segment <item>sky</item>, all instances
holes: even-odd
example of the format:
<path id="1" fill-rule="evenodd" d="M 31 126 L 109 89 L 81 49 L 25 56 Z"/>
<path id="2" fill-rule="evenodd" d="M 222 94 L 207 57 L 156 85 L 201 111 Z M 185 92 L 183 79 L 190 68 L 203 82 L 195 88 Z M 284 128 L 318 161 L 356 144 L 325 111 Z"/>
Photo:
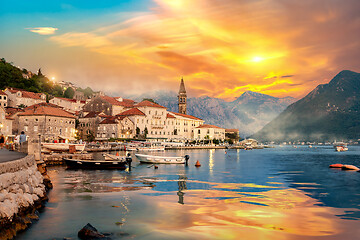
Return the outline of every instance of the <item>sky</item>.
<path id="1" fill-rule="evenodd" d="M 300 99 L 319 84 L 327 83 L 340 71 L 345 69 L 360 72 L 360 1 L 356 0 L 186 0 L 168 0 L 92 1 L 88 0 L 64 1 L 19 0 L 14 2 L 2 0 L 0 10 L 0 56 L 17 66 L 36 72 L 40 67 L 45 75 L 58 81 L 70 81 L 81 87 L 89 87 L 116 96 L 139 94 L 157 90 L 178 91 L 181 77 L 184 80 L 189 97 L 207 96 L 220 98 L 231 101 L 246 91 L 254 91 L 278 97 L 292 96 Z"/>

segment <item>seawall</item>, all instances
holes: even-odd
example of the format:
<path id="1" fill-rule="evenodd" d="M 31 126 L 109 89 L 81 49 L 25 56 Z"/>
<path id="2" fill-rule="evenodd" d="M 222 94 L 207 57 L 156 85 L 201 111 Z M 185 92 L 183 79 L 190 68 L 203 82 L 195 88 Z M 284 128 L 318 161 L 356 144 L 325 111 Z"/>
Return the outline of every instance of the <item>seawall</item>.
<path id="1" fill-rule="evenodd" d="M 46 191 L 49 186 L 49 182 L 44 181 L 44 177 L 40 172 L 36 163 L 33 155 L 29 155 L 21 159 L 2 163 L 0 163 L 0 239 L 12 239 L 16 234 L 16 233 L 25 229 L 34 221 L 38 219 L 38 209 L 43 207 L 44 203 L 47 199 Z M 46 177 L 46 170 L 42 168 L 43 169 L 43 173 Z M 43 184 L 46 183 L 47 187 Z"/>

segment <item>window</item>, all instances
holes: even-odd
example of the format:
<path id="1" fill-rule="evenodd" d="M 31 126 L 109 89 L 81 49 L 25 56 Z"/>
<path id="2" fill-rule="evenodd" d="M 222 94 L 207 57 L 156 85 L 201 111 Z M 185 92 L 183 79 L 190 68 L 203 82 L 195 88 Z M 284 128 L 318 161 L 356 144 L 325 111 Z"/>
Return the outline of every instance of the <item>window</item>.
<path id="1" fill-rule="evenodd" d="M 4 100 L 8 99 L 6 98 L 8 97 L 4 96 Z"/>
<path id="2" fill-rule="evenodd" d="M 27 132 L 28 130 L 28 126 L 24 126 L 24 131 Z"/>
<path id="3" fill-rule="evenodd" d="M 34 131 L 37 132 L 38 130 L 38 126 L 34 126 Z"/>

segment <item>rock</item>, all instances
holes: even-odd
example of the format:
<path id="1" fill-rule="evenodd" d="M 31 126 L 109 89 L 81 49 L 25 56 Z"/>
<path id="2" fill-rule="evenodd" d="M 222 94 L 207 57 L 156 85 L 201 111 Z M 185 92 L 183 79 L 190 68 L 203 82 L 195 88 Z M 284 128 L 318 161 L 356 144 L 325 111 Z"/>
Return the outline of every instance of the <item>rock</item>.
<path id="1" fill-rule="evenodd" d="M 78 233 L 78 237 L 83 240 L 111 240 L 111 238 L 107 237 L 103 234 L 102 234 L 94 227 L 89 223 L 83 227 Z"/>

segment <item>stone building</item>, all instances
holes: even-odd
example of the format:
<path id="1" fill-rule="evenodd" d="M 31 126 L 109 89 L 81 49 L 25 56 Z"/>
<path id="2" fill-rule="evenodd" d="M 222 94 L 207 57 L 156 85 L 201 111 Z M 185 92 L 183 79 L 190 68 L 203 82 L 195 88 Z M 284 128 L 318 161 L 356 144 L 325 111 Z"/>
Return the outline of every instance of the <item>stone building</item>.
<path id="1" fill-rule="evenodd" d="M 48 101 L 51 103 L 62 107 L 63 109 L 72 113 L 74 113 L 82 110 L 84 105 L 85 105 L 85 101 L 80 101 L 75 99 L 71 99 L 58 97 L 55 97 Z"/>
<path id="2" fill-rule="evenodd" d="M 239 129 L 225 129 L 225 138 L 228 139 L 235 140 L 233 141 L 238 141 L 239 139 Z"/>
<path id="3" fill-rule="evenodd" d="M 11 118 L 7 116 L 6 117 L 6 112 L 4 108 L 1 105 L 0 108 L 0 134 L 2 134 L 6 136 L 12 135 L 12 122 L 13 122 Z"/>
<path id="4" fill-rule="evenodd" d="M 212 140 L 214 139 L 223 140 L 221 141 L 225 140 L 225 129 L 214 125 L 204 124 L 195 128 L 194 137 L 195 140 Z"/>
<path id="5" fill-rule="evenodd" d="M 28 106 L 43 102 L 46 102 L 46 95 L 42 93 L 36 93 L 14 88 L 8 88 L 4 90 L 7 95 L 8 99 L 8 106 L 11 107 Z"/>
<path id="6" fill-rule="evenodd" d="M 75 135 L 75 116 L 57 107 L 43 106 L 35 106 L 31 108 L 26 109 L 25 111 L 18 114 L 18 134 L 22 131 L 32 139 L 38 138 L 40 134 L 41 141 L 52 141 L 62 139 L 74 139 Z"/>
<path id="7" fill-rule="evenodd" d="M 0 107 L 4 107 L 4 108 L 8 106 L 8 97 L 6 93 L 1 90 L 0 91 Z"/>
<path id="8" fill-rule="evenodd" d="M 86 97 L 84 93 L 85 92 L 83 92 L 76 90 L 75 91 L 73 98 L 75 100 L 80 101 L 84 101 L 84 102 L 86 101 Z"/>
<path id="9" fill-rule="evenodd" d="M 100 122 L 107 118 L 113 117 L 100 112 L 85 112 L 83 116 L 78 119 L 79 123 L 77 127 L 78 131 L 78 135 L 81 139 L 88 140 L 94 139 L 97 135 L 98 127 Z"/>
<path id="10" fill-rule="evenodd" d="M 118 116 L 120 117 L 115 117 L 105 118 L 104 120 L 99 123 L 96 138 L 95 140 L 107 140 L 111 138 L 133 138 L 134 134 L 133 130 L 134 128 L 134 124 L 128 117 L 124 116 Z"/>
<path id="11" fill-rule="evenodd" d="M 187 104 L 187 96 L 186 92 L 183 77 L 181 80 L 178 96 L 178 112 L 182 114 L 186 114 Z"/>
<path id="12" fill-rule="evenodd" d="M 85 112 L 103 112 L 104 114 L 114 116 L 124 111 L 133 107 L 134 103 L 134 101 L 129 99 L 125 99 L 120 97 L 98 96 L 92 99 L 82 107 Z"/>

